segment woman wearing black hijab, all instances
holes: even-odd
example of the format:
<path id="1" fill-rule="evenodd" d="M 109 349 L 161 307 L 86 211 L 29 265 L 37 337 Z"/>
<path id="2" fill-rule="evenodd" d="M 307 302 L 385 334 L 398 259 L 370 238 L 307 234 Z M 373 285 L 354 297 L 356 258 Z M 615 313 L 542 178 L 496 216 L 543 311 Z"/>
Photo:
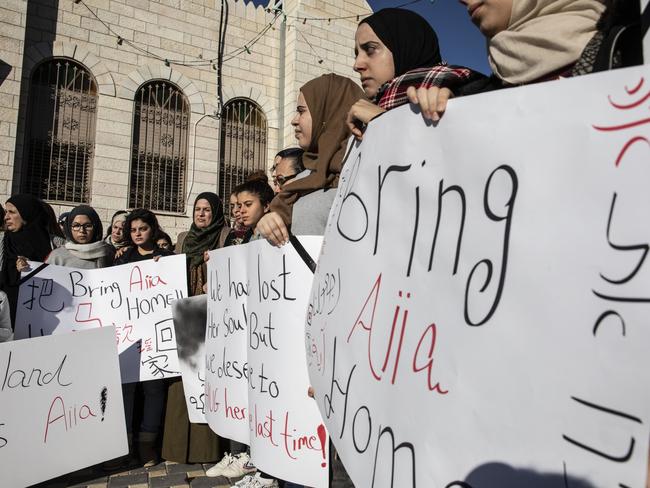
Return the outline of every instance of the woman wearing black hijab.
<path id="1" fill-rule="evenodd" d="M 359 22 L 355 38 L 355 57 L 354 70 L 359 73 L 363 89 L 372 103 L 362 100 L 353 105 L 348 115 L 348 125 L 357 138 L 362 138 L 362 126 L 380 114 L 409 102 L 408 89 L 416 90 L 434 87 L 444 87 L 452 90 L 483 76 L 467 68 L 448 66 L 442 62 L 437 36 L 426 20 L 414 12 L 402 9 L 391 8 L 381 10 Z M 433 107 L 428 106 L 426 99 L 418 101 L 425 117 L 437 120 L 438 115 Z"/>
<path id="2" fill-rule="evenodd" d="M 0 279 L 0 287 L 7 295 L 10 307 L 11 322 L 15 325 L 15 318 L 20 278 L 20 270 L 26 267 L 26 261 L 30 260 L 43 262 L 52 249 L 47 226 L 48 218 L 42 203 L 34 196 L 26 194 L 17 194 L 8 199 L 5 206 L 5 231 L 2 244 L 2 261 Z"/>
<path id="3" fill-rule="evenodd" d="M 46 263 L 75 268 L 88 269 L 108 267 L 112 264 L 114 255 L 114 248 L 102 240 L 103 234 L 103 229 L 101 221 L 97 213 L 92 207 L 85 205 L 79 205 L 70 212 L 65 222 L 65 232 L 68 238 L 65 245 L 52 251 L 46 261 Z"/>

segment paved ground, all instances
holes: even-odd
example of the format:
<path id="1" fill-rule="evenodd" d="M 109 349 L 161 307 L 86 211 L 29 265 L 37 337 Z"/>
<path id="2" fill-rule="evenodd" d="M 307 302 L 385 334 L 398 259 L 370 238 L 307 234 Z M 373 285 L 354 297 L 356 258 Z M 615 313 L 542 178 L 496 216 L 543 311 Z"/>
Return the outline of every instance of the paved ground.
<path id="1" fill-rule="evenodd" d="M 84 487 L 91 488 L 158 488 L 179 487 L 206 488 L 210 487 L 227 488 L 240 478 L 229 480 L 223 477 L 211 478 L 205 476 L 205 470 L 212 466 L 212 464 L 180 464 L 164 462 L 150 468 L 134 467 L 130 469 L 124 469 L 107 472 L 100 466 L 85 469 L 34 486 L 40 488 L 62 488 L 71 487 L 80 488 Z"/>
<path id="2" fill-rule="evenodd" d="M 178 488 L 184 487 L 199 488 L 228 488 L 241 478 L 229 479 L 222 477 L 210 478 L 205 475 L 205 470 L 209 468 L 214 464 L 179 464 L 168 462 L 164 462 L 150 468 L 135 467 L 109 472 L 104 471 L 101 466 L 97 466 L 66 475 L 56 479 L 33 486 L 33 488 L 67 488 L 71 487 L 80 488 Z M 347 480 L 340 462 L 335 461 L 331 488 L 353 488 L 353 484 Z"/>

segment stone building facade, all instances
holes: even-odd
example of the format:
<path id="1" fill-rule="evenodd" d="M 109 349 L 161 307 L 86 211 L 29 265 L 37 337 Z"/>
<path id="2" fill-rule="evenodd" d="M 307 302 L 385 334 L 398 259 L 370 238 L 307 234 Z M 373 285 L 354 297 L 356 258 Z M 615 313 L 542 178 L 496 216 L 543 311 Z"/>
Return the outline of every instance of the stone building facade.
<path id="1" fill-rule="evenodd" d="M 354 32 L 359 17 L 372 11 L 364 0 L 271 0 L 267 6 L 255 6 L 242 0 L 15 0 L 4 0 L 0 8 L 0 198 L 4 200 L 13 193 L 28 191 L 45 197 L 59 213 L 85 201 L 97 209 L 105 223 L 116 210 L 146 205 L 156 211 L 164 228 L 173 236 L 190 226 L 192 202 L 198 193 L 210 190 L 225 193 L 255 168 L 269 168 L 277 150 L 295 145 L 290 125 L 300 85 L 328 71 L 358 79 L 352 69 Z M 226 27 L 222 73 L 222 97 L 224 104 L 219 115 L 216 62 L 222 13 Z"/>

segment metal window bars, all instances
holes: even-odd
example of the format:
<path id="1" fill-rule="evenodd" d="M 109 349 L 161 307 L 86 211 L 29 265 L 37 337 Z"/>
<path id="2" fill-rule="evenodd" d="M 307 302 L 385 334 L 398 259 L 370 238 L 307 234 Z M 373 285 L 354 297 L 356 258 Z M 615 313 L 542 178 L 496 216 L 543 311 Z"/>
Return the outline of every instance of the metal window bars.
<path id="1" fill-rule="evenodd" d="M 42 63 L 35 68 L 30 81 L 25 152 L 25 177 L 22 183 L 22 191 L 50 201 L 85 203 L 90 201 L 90 170 L 94 153 L 97 98 L 97 85 L 91 73 L 81 65 L 66 58 L 55 58 Z"/>
<path id="2" fill-rule="evenodd" d="M 161 80 L 154 80 L 143 85 L 136 91 L 131 159 L 129 198 L 129 208 L 147 208 L 152 210 L 179 213 L 184 212 L 184 199 L 188 146 L 190 109 L 188 101 L 180 89 L 171 83 Z"/>
<path id="3" fill-rule="evenodd" d="M 251 173 L 261 170 L 266 170 L 267 152 L 267 120 L 261 108 L 253 101 L 243 98 L 236 98 L 226 103 L 223 107 L 220 138 L 219 193 L 223 201 L 225 214 L 229 215 L 228 203 L 231 192 L 238 185 L 244 182 Z"/>

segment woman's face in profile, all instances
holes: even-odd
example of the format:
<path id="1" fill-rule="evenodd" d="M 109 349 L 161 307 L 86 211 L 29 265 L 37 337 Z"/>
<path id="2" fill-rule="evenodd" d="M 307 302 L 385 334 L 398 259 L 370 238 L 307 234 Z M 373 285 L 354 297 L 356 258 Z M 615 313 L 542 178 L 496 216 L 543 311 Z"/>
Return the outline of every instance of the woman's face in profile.
<path id="1" fill-rule="evenodd" d="M 268 205 L 264 206 L 261 202 L 259 196 L 250 192 L 245 191 L 237 194 L 237 198 L 240 209 L 240 215 L 242 223 L 249 228 L 254 228 L 268 209 Z"/>
<path id="2" fill-rule="evenodd" d="M 461 4 L 466 7 L 472 22 L 478 27 L 482 34 L 489 39 L 508 28 L 512 12 L 513 0 L 459 0 Z"/>
<path id="3" fill-rule="evenodd" d="M 363 23 L 358 26 L 355 36 L 355 60 L 353 68 L 360 75 L 361 85 L 366 94 L 370 99 L 374 98 L 381 86 L 395 77 L 395 70 L 393 54 L 378 37 L 368 23 Z"/>
<path id="4" fill-rule="evenodd" d="M 17 208 L 11 203 L 7 202 L 5 205 L 6 210 L 4 219 L 5 225 L 7 230 L 11 232 L 16 232 L 20 230 L 25 224 L 25 222 L 22 218 Z"/>
<path id="5" fill-rule="evenodd" d="M 312 134 L 312 117 L 303 94 L 299 92 L 296 114 L 292 120 L 291 123 L 294 128 L 295 137 L 297 140 L 299 147 L 307 151 L 311 144 Z"/>

